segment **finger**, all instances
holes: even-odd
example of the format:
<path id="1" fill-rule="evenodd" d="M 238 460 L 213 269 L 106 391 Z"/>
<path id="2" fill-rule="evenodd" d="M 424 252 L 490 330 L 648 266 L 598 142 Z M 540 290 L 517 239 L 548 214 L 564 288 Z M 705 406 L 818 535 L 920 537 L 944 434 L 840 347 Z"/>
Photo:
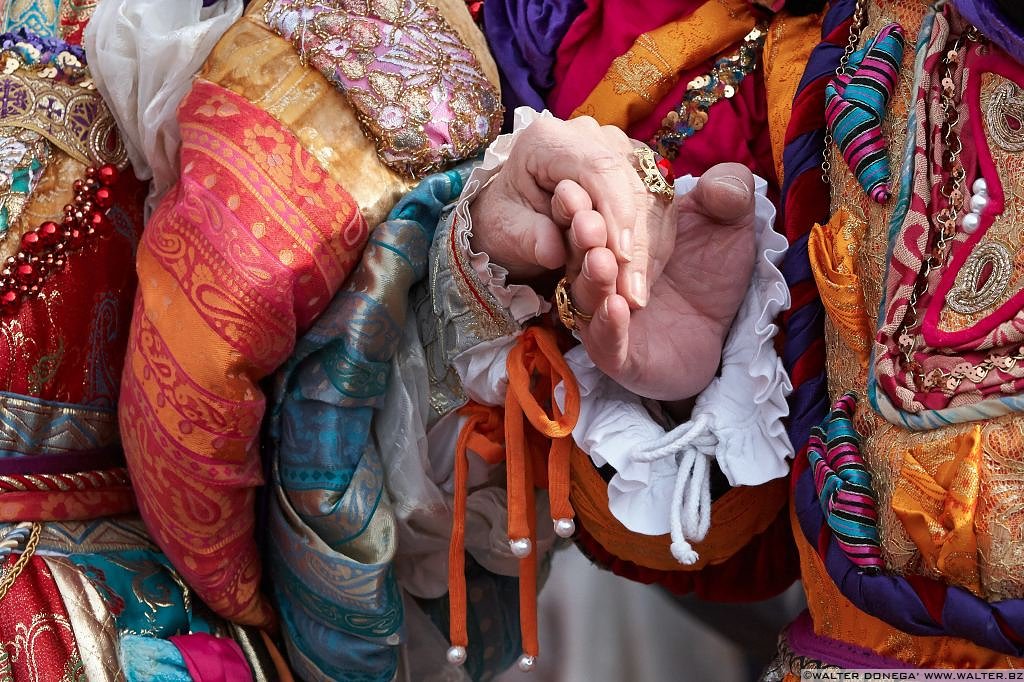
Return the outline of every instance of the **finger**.
<path id="1" fill-rule="evenodd" d="M 705 172 L 691 192 L 684 196 L 685 204 L 718 224 L 726 226 L 739 226 L 748 224 L 754 210 L 754 180 L 751 171 L 745 166 L 735 163 L 723 163 L 715 166 Z"/>
<path id="2" fill-rule="evenodd" d="M 579 276 L 574 279 L 571 286 L 571 294 L 576 308 L 592 316 L 604 300 L 615 293 L 618 265 L 612 252 L 606 248 L 600 247 L 587 251 L 583 259 Z"/>
<path id="3" fill-rule="evenodd" d="M 627 143 L 624 149 L 622 140 L 608 135 L 590 117 L 579 117 L 565 124 L 542 119 L 530 126 L 523 134 L 531 133 L 527 144 L 523 144 L 523 151 L 530 150 L 525 162 L 528 171 L 542 189 L 553 192 L 556 185 L 564 179 L 573 180 L 589 194 L 597 210 L 605 217 L 610 237 L 609 245 L 621 263 L 633 259 L 631 231 L 636 221 L 637 194 L 643 191 L 642 184 L 632 166 L 628 155 L 631 148 Z"/>
<path id="4" fill-rule="evenodd" d="M 631 163 L 628 153 L 622 153 L 616 160 L 613 168 L 610 161 L 604 166 L 597 164 L 580 178 L 580 183 L 594 199 L 595 208 L 604 218 L 608 245 L 622 266 L 619 271 L 617 290 L 627 301 L 631 308 L 640 308 L 647 304 L 649 289 L 647 278 L 648 266 L 648 245 L 649 241 L 647 207 L 655 199 L 647 191 Z"/>
<path id="5" fill-rule="evenodd" d="M 628 234 L 632 250 L 636 257 L 622 265 L 619 271 L 617 282 L 617 291 L 625 297 L 631 308 L 638 309 L 646 306 L 649 296 L 649 287 L 648 274 L 650 267 L 649 238 L 648 219 L 650 215 L 648 211 L 644 210 L 639 212 L 633 227 Z"/>
<path id="6" fill-rule="evenodd" d="M 534 263 L 541 268 L 548 270 L 555 270 L 564 267 L 566 260 L 566 249 L 561 229 L 555 223 L 545 216 L 534 214 L 533 219 L 533 229 L 527 231 L 524 237 L 524 249 L 527 254 L 532 254 Z"/>
<path id="7" fill-rule="evenodd" d="M 567 272 L 572 275 L 580 271 L 585 253 L 599 247 L 606 247 L 608 235 L 604 218 L 597 211 L 589 210 L 577 213 L 574 217 L 568 233 L 568 252 L 566 258 L 566 264 Z"/>
<path id="8" fill-rule="evenodd" d="M 592 210 L 593 206 L 590 195 L 575 181 L 567 179 L 557 183 L 552 196 L 551 205 L 552 217 L 555 223 L 568 228 L 577 212 Z"/>
<path id="9" fill-rule="evenodd" d="M 549 270 L 561 269 L 566 263 L 566 250 L 562 230 L 546 216 L 524 210 L 501 222 L 501 229 L 481 234 L 473 240 L 474 248 L 490 254 L 504 254 L 502 260 L 493 262 L 507 268 L 511 279 L 523 279 L 535 277 Z"/>
<path id="10" fill-rule="evenodd" d="M 629 361 L 629 332 L 630 310 L 626 299 L 616 294 L 607 297 L 598 308 L 592 321 L 580 331 L 588 354 L 598 368 L 607 374 L 620 377 L 626 369 Z"/>

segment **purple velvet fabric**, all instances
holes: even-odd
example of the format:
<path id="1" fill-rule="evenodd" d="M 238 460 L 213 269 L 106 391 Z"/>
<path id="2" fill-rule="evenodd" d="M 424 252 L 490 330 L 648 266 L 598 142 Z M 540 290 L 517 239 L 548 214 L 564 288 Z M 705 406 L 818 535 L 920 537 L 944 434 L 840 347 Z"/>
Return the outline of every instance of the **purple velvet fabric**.
<path id="1" fill-rule="evenodd" d="M 1024 28 L 1013 23 L 995 0 L 954 0 L 954 5 L 959 11 L 963 18 L 974 25 L 987 37 L 1006 51 L 1018 63 L 1024 64 Z"/>
<path id="2" fill-rule="evenodd" d="M 569 28 L 586 4 L 585 0 L 486 0 L 483 5 L 483 29 L 493 56 L 501 74 L 502 99 L 506 109 L 506 123 L 510 122 L 512 113 L 517 106 L 528 106 L 538 110 L 545 109 L 545 96 L 554 84 L 552 71 L 558 47 Z"/>
<path id="3" fill-rule="evenodd" d="M 959 637 L 998 652 L 1018 657 L 1024 655 L 1024 647 L 1008 638 L 1000 625 L 1000 621 L 1015 633 L 1024 633 L 1024 598 L 990 603 L 959 587 L 943 586 L 945 594 L 939 621 L 934 619 L 923 601 L 909 581 L 901 576 L 884 574 L 873 576 L 860 572 L 830 537 L 823 563 L 827 572 L 843 595 L 860 609 L 898 629 L 913 635 Z M 816 546 L 825 523 L 809 466 L 800 474 L 794 493 L 794 502 L 801 530 L 811 546 Z"/>
<path id="4" fill-rule="evenodd" d="M 817 297 L 800 304 L 798 296 L 793 298 L 796 302 L 784 319 L 785 336 L 782 357 L 786 369 L 793 378 L 794 388 L 789 398 L 790 420 L 787 429 L 791 442 L 798 451 L 806 445 L 811 430 L 829 411 L 824 369 L 809 376 L 807 372 L 795 372 L 798 365 L 815 363 L 806 359 L 820 352 L 819 345 L 823 342 L 825 311 Z M 810 224 L 827 221 L 828 215 L 800 215 L 799 221 L 788 216 L 794 188 L 804 191 L 806 186 L 820 176 L 825 134 L 824 121 L 825 100 L 823 94 L 814 106 L 820 106 L 820 112 L 813 117 L 801 111 L 793 115 L 798 120 L 820 120 L 820 127 L 803 130 L 787 142 L 783 155 L 785 174 L 780 205 L 780 215 L 776 223 L 785 227 L 790 244 L 784 258 L 782 270 L 791 291 L 813 281 L 807 247 Z M 823 87 L 823 81 L 834 73 L 843 55 L 844 35 L 840 45 L 823 40 L 812 52 L 799 85 L 795 102 L 800 100 L 803 92 L 814 87 Z M 822 37 L 832 36 L 853 15 L 856 0 L 835 0 L 823 20 Z M 828 191 L 822 183 L 821 191 Z"/>
<path id="5" fill-rule="evenodd" d="M 881 656 L 870 650 L 851 643 L 837 641 L 815 633 L 809 612 L 805 611 L 783 632 L 788 648 L 796 655 L 813 659 L 825 664 L 847 669 L 906 669 L 908 663 Z"/>
<path id="6" fill-rule="evenodd" d="M 59 474 L 66 474 L 84 471 L 108 469 L 125 466 L 124 455 L 118 446 L 103 449 L 43 455 L 44 454 L 18 453 L 7 451 L 0 451 L 0 475 Z"/>

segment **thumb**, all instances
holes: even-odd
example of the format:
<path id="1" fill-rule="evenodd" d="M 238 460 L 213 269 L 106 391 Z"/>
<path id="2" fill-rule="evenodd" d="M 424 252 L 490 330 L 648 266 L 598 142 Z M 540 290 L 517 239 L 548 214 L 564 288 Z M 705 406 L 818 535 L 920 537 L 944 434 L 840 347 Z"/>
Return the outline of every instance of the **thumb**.
<path id="1" fill-rule="evenodd" d="M 697 212 L 707 217 L 711 222 L 727 226 L 738 226 L 746 224 L 753 213 L 754 205 L 754 180 L 751 171 L 740 163 L 723 163 L 713 167 L 703 174 L 694 188 L 685 198 Z"/>

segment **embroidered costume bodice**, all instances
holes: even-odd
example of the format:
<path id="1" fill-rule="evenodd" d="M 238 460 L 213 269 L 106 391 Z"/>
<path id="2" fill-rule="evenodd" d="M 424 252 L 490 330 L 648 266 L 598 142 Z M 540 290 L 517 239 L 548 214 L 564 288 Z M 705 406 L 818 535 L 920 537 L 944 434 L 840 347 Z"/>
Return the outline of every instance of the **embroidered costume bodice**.
<path id="1" fill-rule="evenodd" d="M 91 7 L 65 8 L 57 38 L 41 4 L 34 15 L 26 3 L 8 3 L 7 22 L 23 21 L 45 32 L 40 35 L 24 28 L 2 35 L 0 103 L 0 255 L 5 261 L 0 280 L 0 393 L 4 413 L 0 462 L 0 519 L 5 521 L 86 519 L 130 510 L 134 507 L 120 450 L 115 411 L 135 285 L 134 252 L 142 228 L 141 185 L 127 168 L 127 158 L 112 117 L 92 82 L 79 40 Z M 60 488 L 35 476 L 46 473 L 63 476 Z"/>
<path id="2" fill-rule="evenodd" d="M 842 116 L 831 118 L 827 173 L 832 193 L 831 220 L 810 230 L 806 255 L 825 313 L 824 334 L 830 414 L 810 438 L 809 458 L 797 455 L 793 515 L 811 618 L 791 626 L 778 673 L 791 672 L 799 655 L 845 667 L 1016 667 L 1021 654 L 1024 532 L 1020 485 L 1024 471 L 1024 419 L 1020 416 L 1022 379 L 1021 291 L 1024 247 L 1020 201 L 1024 193 L 1022 92 L 1024 68 L 963 20 L 952 3 L 866 2 L 867 16 L 858 47 L 866 46 L 897 24 L 907 43 L 892 63 L 894 81 L 856 69 L 857 52 L 850 60 L 850 82 L 890 94 L 878 120 L 891 195 L 884 199 L 866 192 L 864 158 L 844 148 Z M 853 2 L 837 9 L 851 15 Z M 845 44 L 845 28 L 835 34 Z"/>

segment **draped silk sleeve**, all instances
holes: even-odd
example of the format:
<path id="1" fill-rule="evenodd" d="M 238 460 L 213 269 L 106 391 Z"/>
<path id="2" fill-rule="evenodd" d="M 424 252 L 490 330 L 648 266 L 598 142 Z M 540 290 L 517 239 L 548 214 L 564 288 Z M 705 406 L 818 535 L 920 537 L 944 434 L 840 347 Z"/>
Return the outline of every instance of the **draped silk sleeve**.
<path id="1" fill-rule="evenodd" d="M 367 226 L 352 197 L 321 168 L 282 125 L 244 99 L 213 84 L 199 82 L 180 107 L 183 177 L 155 212 L 138 252 L 137 269 L 146 286 L 137 298 L 123 387 L 122 426 L 143 516 L 151 522 L 155 537 L 214 609 L 242 623 L 265 625 L 270 622 L 270 611 L 258 594 L 259 564 L 254 537 L 254 488 L 262 483 L 257 437 L 265 402 L 258 384 L 290 355 L 297 330 L 309 325 L 351 270 L 367 237 Z M 233 571 L 220 571 L 226 557 L 232 557 Z"/>
<path id="2" fill-rule="evenodd" d="M 219 42 L 178 111 L 182 138 L 180 180 L 157 207 L 140 244 L 137 265 L 140 281 L 122 388 L 121 419 L 126 454 L 141 512 L 159 545 L 202 599 L 220 615 L 240 623 L 267 626 L 275 619 L 259 588 L 262 571 L 256 541 L 255 489 L 262 484 L 259 434 L 267 403 L 260 384 L 292 354 L 297 336 L 307 330 L 332 299 L 360 258 L 371 225 L 377 225 L 415 178 L 384 164 L 387 150 L 371 137 L 349 98 L 333 83 L 326 67 L 299 54 L 301 48 L 265 23 L 263 2 L 256 1 Z M 497 133 L 501 110 L 480 113 L 479 130 L 487 142 Z M 472 26 L 464 7 L 443 5 L 457 27 Z M 421 11 L 426 4 L 410 0 L 402 10 Z M 477 148 L 465 145 L 456 152 L 472 156 Z M 493 64 L 485 63 L 482 71 L 493 76 Z M 468 51 L 454 31 L 453 43 Z M 458 94 L 441 90 L 441 99 Z"/>

